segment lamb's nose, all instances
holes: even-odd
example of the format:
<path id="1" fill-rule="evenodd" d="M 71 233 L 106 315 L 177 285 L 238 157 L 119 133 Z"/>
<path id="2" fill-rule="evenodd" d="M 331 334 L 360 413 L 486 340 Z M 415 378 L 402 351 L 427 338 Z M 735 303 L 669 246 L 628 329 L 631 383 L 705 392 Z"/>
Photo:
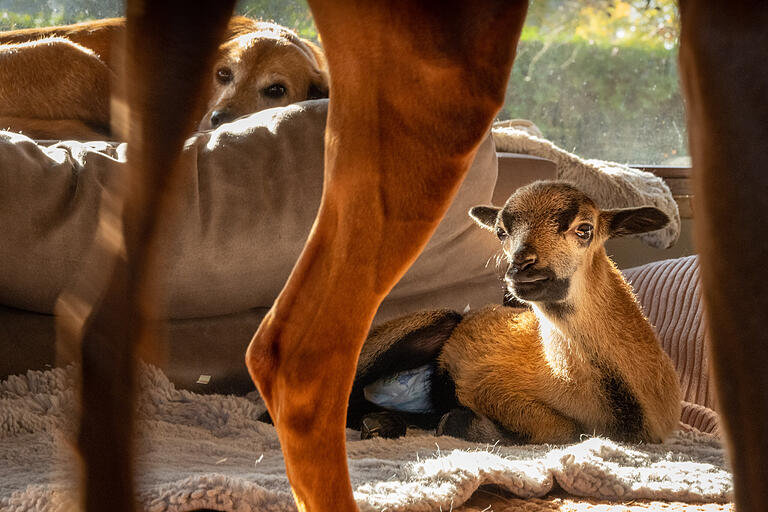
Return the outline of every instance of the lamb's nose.
<path id="1" fill-rule="evenodd" d="M 531 248 L 527 247 L 523 247 L 515 253 L 513 259 L 512 263 L 512 267 L 517 271 L 522 271 L 530 267 L 536 263 L 537 259 L 536 253 Z"/>

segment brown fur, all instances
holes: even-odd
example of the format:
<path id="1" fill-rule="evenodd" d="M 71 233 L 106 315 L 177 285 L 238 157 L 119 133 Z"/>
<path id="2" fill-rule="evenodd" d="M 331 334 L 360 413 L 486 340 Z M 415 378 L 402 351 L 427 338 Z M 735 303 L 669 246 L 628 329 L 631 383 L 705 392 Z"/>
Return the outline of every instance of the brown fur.
<path id="1" fill-rule="evenodd" d="M 38 138 L 59 138 L 59 134 L 77 138 L 96 136 L 108 131 L 110 103 L 110 82 L 114 75 L 93 51 L 62 37 L 51 37 L 30 42 L 5 45 L 0 45 L 0 129 L 7 129 L 33 135 Z M 47 125 L 46 120 L 55 121 Z"/>
<path id="2" fill-rule="evenodd" d="M 476 219 L 481 226 L 502 232 L 502 247 L 511 264 L 522 247 L 536 257 L 529 270 L 552 268 L 555 279 L 569 279 L 568 292 L 556 301 L 529 299 L 518 290 L 513 269 L 506 276 L 510 291 L 533 308 L 522 314 L 508 308 L 494 307 L 468 315 L 445 344 L 440 359 L 455 381 L 458 401 L 534 442 L 565 442 L 575 440 L 579 434 L 601 434 L 634 441 L 661 442 L 676 427 L 680 412 L 679 382 L 669 357 L 663 352 L 629 285 L 607 256 L 602 243 L 611 236 L 662 228 L 667 218 L 658 211 L 658 221 L 641 224 L 627 215 L 639 211 L 639 219 L 647 219 L 648 209 L 600 211 L 587 196 L 566 184 L 539 182 L 517 190 L 494 220 Z M 618 423 L 604 383 L 607 374 L 623 382 L 642 408 L 642 426 L 634 433 Z M 594 226 L 588 244 L 575 233 L 584 224 Z M 627 217 L 621 225 L 611 225 L 620 212 Z M 562 212 L 576 213 L 567 224 L 563 224 Z"/>
<path id="3" fill-rule="evenodd" d="M 252 31 L 229 40 L 219 47 L 219 57 L 215 65 L 209 109 L 198 127 L 202 130 L 213 128 L 212 114 L 219 111 L 227 122 L 248 113 L 328 95 L 328 77 L 322 52 L 316 45 L 297 36 L 294 32 L 273 23 L 257 22 Z M 286 93 L 278 98 L 273 98 L 264 93 L 273 84 L 282 85 Z M 228 70 L 232 75 L 232 82 L 223 85 L 216 77 L 218 70 Z"/>
<path id="4" fill-rule="evenodd" d="M 38 139 L 101 139 L 110 137 L 110 101 L 111 87 L 118 65 L 110 48 L 125 35 L 125 19 L 115 18 L 59 27 L 0 32 L 0 129 L 18 131 Z M 267 108 L 281 106 L 314 97 L 328 97 L 328 79 L 325 60 L 319 47 L 281 26 L 237 16 L 230 20 L 224 41 L 220 46 L 209 89 L 206 93 L 206 107 L 195 116 L 202 119 L 199 129 L 212 129 L 211 114 L 215 111 L 222 111 L 219 122 L 231 121 L 238 117 Z M 274 83 L 285 88 L 285 94 L 277 98 L 267 97 L 263 91 Z M 233 72 L 233 80 L 225 85 L 216 79 L 216 71 L 225 67 Z"/>
<path id="5" fill-rule="evenodd" d="M 472 210 L 479 225 L 503 235 L 503 249 L 511 263 L 522 247 L 537 258 L 530 270 L 553 269 L 555 279 L 568 279 L 568 292 L 556 300 L 529 300 L 519 292 L 518 299 L 529 302 L 533 309 L 524 311 L 494 305 L 466 315 L 445 341 L 437 359 L 454 381 L 458 402 L 503 427 L 510 435 L 483 428 L 481 434 L 471 425 L 463 437 L 491 443 L 508 438 L 540 443 L 562 443 L 576 440 L 580 434 L 600 434 L 631 441 L 660 442 L 676 427 L 680 412 L 680 388 L 671 360 L 662 350 L 631 289 L 605 253 L 603 242 L 615 234 L 662 227 L 668 220 L 658 210 L 657 223 L 638 228 L 636 218 L 647 218 L 647 209 L 600 212 L 588 197 L 567 184 L 540 182 L 516 191 L 503 209 L 487 207 Z M 363 348 L 358 368 L 376 366 L 376 356 L 445 312 L 441 312 L 419 312 L 388 323 L 372 331 Z M 617 391 L 620 399 L 636 400 L 639 414 L 627 416 L 614 410 Z M 588 245 L 574 233 L 585 222 L 595 227 Z M 624 215 L 623 224 L 610 226 L 620 211 Z M 514 271 L 507 275 L 511 289 L 515 288 Z M 609 378 L 622 389 L 607 388 L 606 382 Z M 562 227 L 562 212 L 568 213 L 568 223 Z M 636 211 L 640 217 L 629 217 Z"/>

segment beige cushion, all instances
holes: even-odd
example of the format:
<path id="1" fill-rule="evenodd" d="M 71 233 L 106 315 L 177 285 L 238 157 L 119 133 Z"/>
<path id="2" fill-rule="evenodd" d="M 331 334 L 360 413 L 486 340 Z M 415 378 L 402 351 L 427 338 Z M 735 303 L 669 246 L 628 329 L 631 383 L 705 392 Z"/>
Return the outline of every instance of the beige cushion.
<path id="1" fill-rule="evenodd" d="M 323 140 L 327 103 L 326 99 L 262 112 L 190 139 L 183 156 L 184 181 L 180 188 L 182 216 L 162 236 L 168 256 L 162 262 L 165 283 L 158 283 L 168 295 L 168 316 L 175 319 L 225 315 L 271 304 L 284 283 L 304 243 L 319 204 L 323 175 Z M 124 167 L 124 144 L 115 149 L 106 145 L 65 142 L 45 149 L 22 136 L 4 133 L 0 137 L 0 223 L 4 237 L 0 249 L 0 304 L 42 313 L 51 313 L 57 296 L 76 271 L 85 250 L 93 238 L 101 192 Z M 398 301 L 465 283 L 494 279 L 486 263 L 497 244 L 474 227 L 466 213 L 471 205 L 490 202 L 496 178 L 496 161 L 491 138 L 487 138 L 453 205 L 421 258 L 392 293 L 391 299 Z M 477 300 L 499 299 L 500 287 L 494 286 Z"/>
<path id="2" fill-rule="evenodd" d="M 186 381 L 202 373 L 222 373 L 236 365 L 236 373 L 245 376 L 241 355 L 250 337 L 287 278 L 309 232 L 320 200 L 323 175 L 323 145 L 327 100 L 319 100 L 261 112 L 190 139 L 183 154 L 184 180 L 180 187 L 181 216 L 161 236 L 167 256 L 162 262 L 164 281 L 157 284 L 168 297 L 169 337 L 169 374 L 183 375 Z M 112 186 L 124 168 L 125 144 L 115 147 L 102 143 L 63 142 L 46 148 L 23 136 L 0 131 L 0 266 L 0 323 L 11 327 L 0 329 L 1 360 L 0 374 L 23 370 L 30 358 L 9 347 L 29 347 L 36 367 L 41 353 L 52 354 L 52 314 L 57 295 L 72 281 L 93 238 L 103 189 Z M 499 246 L 492 236 L 475 227 L 466 212 L 473 205 L 490 203 L 497 177 L 497 162 L 492 140 L 489 136 L 482 144 L 455 201 L 421 257 L 383 303 L 377 321 L 420 308 L 477 306 L 502 300 L 502 288 L 493 265 L 487 263 Z M 42 317 L 30 316 L 30 312 L 47 315 Z"/>

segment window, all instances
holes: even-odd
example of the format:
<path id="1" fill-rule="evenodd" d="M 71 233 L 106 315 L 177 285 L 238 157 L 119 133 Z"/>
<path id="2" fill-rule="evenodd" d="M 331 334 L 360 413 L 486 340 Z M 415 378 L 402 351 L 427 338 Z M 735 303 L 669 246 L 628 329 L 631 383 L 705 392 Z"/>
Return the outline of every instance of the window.
<path id="1" fill-rule="evenodd" d="M 536 123 L 545 136 L 559 146 L 583 157 L 646 165 L 689 165 L 684 107 L 678 79 L 677 60 L 678 18 L 676 0 L 532 0 L 500 119 L 525 118 Z"/>

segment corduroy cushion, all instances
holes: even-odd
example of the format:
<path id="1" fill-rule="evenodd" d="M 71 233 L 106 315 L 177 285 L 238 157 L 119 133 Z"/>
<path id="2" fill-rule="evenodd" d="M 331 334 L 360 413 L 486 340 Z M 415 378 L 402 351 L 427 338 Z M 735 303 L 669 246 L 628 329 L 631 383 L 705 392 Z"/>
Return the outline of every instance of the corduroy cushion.
<path id="1" fill-rule="evenodd" d="M 624 274 L 634 289 L 646 315 L 655 329 L 663 348 L 670 356 L 680 379 L 683 401 L 682 422 L 703 432 L 718 433 L 715 397 L 710 376 L 708 358 L 708 335 L 703 307 L 697 255 L 660 261 L 625 270 Z"/>

